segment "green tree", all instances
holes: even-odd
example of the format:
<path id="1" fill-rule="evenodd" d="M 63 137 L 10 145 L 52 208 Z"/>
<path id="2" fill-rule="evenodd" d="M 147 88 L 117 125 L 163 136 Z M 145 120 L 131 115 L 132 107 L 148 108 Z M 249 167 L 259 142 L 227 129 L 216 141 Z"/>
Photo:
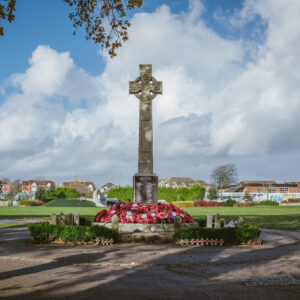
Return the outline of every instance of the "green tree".
<path id="1" fill-rule="evenodd" d="M 57 199 L 56 191 L 55 186 L 54 188 L 51 184 L 50 188 L 48 188 L 45 192 L 45 198 L 48 199 Z"/>
<path id="2" fill-rule="evenodd" d="M 45 199 L 45 190 L 40 186 L 39 185 L 35 194 L 35 199 L 40 200 Z"/>
<path id="3" fill-rule="evenodd" d="M 61 0 L 68 4 L 72 10 L 69 16 L 69 18 L 74 28 L 74 35 L 79 28 L 84 27 L 85 34 L 87 40 L 91 40 L 96 43 L 107 49 L 111 57 L 116 56 L 115 50 L 120 47 L 122 43 L 128 40 L 128 29 L 131 25 L 128 20 L 127 16 L 128 12 L 138 7 L 141 7 L 143 0 Z M 0 20 L 11 22 L 15 19 L 16 0 L 0 0 Z M 4 36 L 4 28 L 0 26 L 0 36 Z"/>
<path id="4" fill-rule="evenodd" d="M 217 189 L 214 185 L 210 187 L 209 186 L 208 192 L 208 196 L 207 196 L 209 200 L 216 200 L 218 197 L 218 193 Z"/>

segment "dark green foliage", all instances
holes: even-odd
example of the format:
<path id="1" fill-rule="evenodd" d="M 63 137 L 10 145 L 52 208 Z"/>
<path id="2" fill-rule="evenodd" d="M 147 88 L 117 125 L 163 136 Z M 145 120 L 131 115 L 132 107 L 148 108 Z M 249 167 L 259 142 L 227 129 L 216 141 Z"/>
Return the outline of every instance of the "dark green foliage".
<path id="1" fill-rule="evenodd" d="M 270 205 L 277 206 L 280 204 L 278 202 L 270 200 L 266 200 L 258 202 L 258 205 Z"/>
<path id="2" fill-rule="evenodd" d="M 199 227 L 205 227 L 206 225 L 206 219 L 204 218 L 199 217 L 201 218 L 194 218 L 194 221 L 198 223 L 199 223 Z"/>
<path id="3" fill-rule="evenodd" d="M 205 238 L 212 239 L 223 239 L 225 244 L 237 244 L 246 243 L 250 240 L 254 240 L 258 239 L 261 230 L 257 227 L 246 223 L 242 227 L 224 228 L 217 229 L 211 228 L 202 227 L 192 228 L 188 228 L 181 231 L 181 238 L 190 240 L 193 239 L 207 239 Z"/>
<path id="4" fill-rule="evenodd" d="M 20 200 L 19 203 L 19 205 L 30 206 L 37 206 L 37 205 L 36 201 L 30 200 Z"/>
<path id="5" fill-rule="evenodd" d="M 158 187 L 158 198 L 166 201 L 170 203 L 174 201 L 195 201 L 196 199 L 203 200 L 205 192 L 205 188 L 198 184 L 193 184 L 190 188 L 184 187 L 180 187 L 176 188 L 172 187 Z M 124 202 L 131 202 L 133 199 L 133 188 L 130 186 L 123 187 L 119 186 L 109 190 L 107 196 L 109 198 L 116 198 Z"/>
<path id="6" fill-rule="evenodd" d="M 226 207 L 233 207 L 234 205 L 235 203 L 236 205 L 236 201 L 231 199 L 229 199 L 221 204 L 223 205 L 221 206 Z"/>
<path id="7" fill-rule="evenodd" d="M 123 202 L 132 202 L 133 198 L 133 189 L 131 186 L 127 186 L 123 187 L 119 186 L 118 187 L 110 189 L 107 194 L 107 198 L 116 198 L 122 201 Z"/>
<path id="8" fill-rule="evenodd" d="M 48 199 L 57 199 L 56 196 L 56 191 L 55 186 L 54 188 L 51 184 L 50 188 L 45 191 L 45 198 Z"/>
<path id="9" fill-rule="evenodd" d="M 59 225 L 53 225 L 46 222 L 40 222 L 33 224 L 29 225 L 29 229 L 33 238 L 34 241 L 40 243 L 49 243 L 57 239 L 58 238 L 63 227 Z"/>
<path id="10" fill-rule="evenodd" d="M 78 191 L 73 188 L 63 187 L 58 187 L 60 188 L 56 188 L 56 198 L 53 199 L 67 199 L 72 198 L 70 199 L 75 199 L 79 198 L 80 194 Z"/>
<path id="11" fill-rule="evenodd" d="M 218 199 L 218 192 L 216 187 L 215 186 L 211 186 L 208 190 L 208 199 L 210 200 L 214 200 Z"/>
<path id="12" fill-rule="evenodd" d="M 95 218 L 91 216 L 87 217 L 89 216 L 80 216 L 80 220 L 79 221 L 80 225 L 85 226 L 91 226 L 94 219 Z"/>
<path id="13" fill-rule="evenodd" d="M 40 200 L 45 199 L 45 190 L 41 187 L 39 185 L 35 194 L 35 199 Z"/>
<path id="14" fill-rule="evenodd" d="M 60 239 L 65 242 L 90 242 L 97 238 L 102 238 L 106 239 L 113 238 L 116 242 L 118 239 L 117 234 L 110 229 L 103 226 L 78 226 L 68 225 L 64 226 L 60 225 L 53 225 L 46 222 L 36 223 L 28 226 L 34 241 L 40 243 L 49 243 L 54 241 Z"/>

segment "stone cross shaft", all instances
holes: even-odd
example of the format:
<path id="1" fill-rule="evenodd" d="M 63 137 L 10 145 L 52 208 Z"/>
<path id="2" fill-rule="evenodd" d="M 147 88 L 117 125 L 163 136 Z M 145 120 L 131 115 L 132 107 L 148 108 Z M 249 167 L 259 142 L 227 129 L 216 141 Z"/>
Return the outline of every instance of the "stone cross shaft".
<path id="1" fill-rule="evenodd" d="M 139 123 L 139 140 L 138 163 L 138 173 L 143 174 L 153 174 L 153 144 L 152 121 L 152 101 L 156 96 L 158 94 L 162 94 L 162 82 L 155 79 L 152 75 L 152 65 L 142 65 L 142 63 L 139 67 L 140 71 L 140 76 L 137 77 L 135 81 L 129 81 L 129 94 L 133 94 L 140 100 Z"/>

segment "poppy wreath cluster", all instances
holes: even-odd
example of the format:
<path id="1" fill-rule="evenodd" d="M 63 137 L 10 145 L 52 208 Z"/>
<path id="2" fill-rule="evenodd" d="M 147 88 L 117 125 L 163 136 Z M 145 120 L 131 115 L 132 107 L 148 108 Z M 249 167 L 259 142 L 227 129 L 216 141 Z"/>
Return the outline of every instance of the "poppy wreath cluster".
<path id="1" fill-rule="evenodd" d="M 101 211 L 95 216 L 94 221 L 97 222 L 106 223 L 111 222 L 112 217 L 116 214 L 119 218 L 119 222 L 122 223 L 154 224 L 163 222 L 166 223 L 174 223 L 175 218 L 178 217 L 181 219 L 182 223 L 194 223 L 194 221 L 189 214 L 178 207 L 172 204 L 165 204 L 161 203 L 155 204 L 148 204 L 143 206 L 139 203 L 125 203 L 119 202 L 110 208 Z"/>

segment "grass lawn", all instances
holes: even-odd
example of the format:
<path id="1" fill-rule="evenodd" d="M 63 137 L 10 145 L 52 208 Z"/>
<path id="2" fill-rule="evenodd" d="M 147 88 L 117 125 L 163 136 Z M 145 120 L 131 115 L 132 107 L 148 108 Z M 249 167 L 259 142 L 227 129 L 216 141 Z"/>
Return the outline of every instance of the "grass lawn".
<path id="1" fill-rule="evenodd" d="M 50 202 L 49 202 L 43 206 L 52 207 L 95 207 L 95 203 L 91 202 L 92 201 L 82 200 L 83 201 L 77 200 L 54 200 Z"/>
<path id="2" fill-rule="evenodd" d="M 249 223 L 258 226 L 262 228 L 283 229 L 288 230 L 300 230 L 300 206 L 286 207 L 288 206 L 256 206 L 252 207 L 218 207 L 188 208 L 184 209 L 193 217 L 201 217 L 205 218 L 206 214 L 210 213 L 215 214 L 219 213 L 223 217 L 228 216 L 234 218 L 238 215 L 243 216 L 244 220 Z"/>
<path id="3" fill-rule="evenodd" d="M 289 207 L 283 206 L 257 206 L 255 207 L 214 207 L 184 208 L 193 217 L 200 217 L 205 218 L 206 214 L 209 213 L 214 214 L 219 213 L 222 217 L 229 216 L 233 218 L 238 215 L 244 216 L 245 221 L 263 228 L 285 229 L 290 230 L 300 230 L 300 206 Z M 103 208 L 97 207 L 86 207 L 78 206 L 68 207 L 58 206 L 60 204 L 58 201 L 57 206 L 48 206 L 24 207 L 0 207 L 0 218 L 23 218 L 46 217 L 53 213 L 58 214 L 62 212 L 66 214 L 71 212 L 72 213 L 78 212 L 81 216 L 95 216 Z"/>

